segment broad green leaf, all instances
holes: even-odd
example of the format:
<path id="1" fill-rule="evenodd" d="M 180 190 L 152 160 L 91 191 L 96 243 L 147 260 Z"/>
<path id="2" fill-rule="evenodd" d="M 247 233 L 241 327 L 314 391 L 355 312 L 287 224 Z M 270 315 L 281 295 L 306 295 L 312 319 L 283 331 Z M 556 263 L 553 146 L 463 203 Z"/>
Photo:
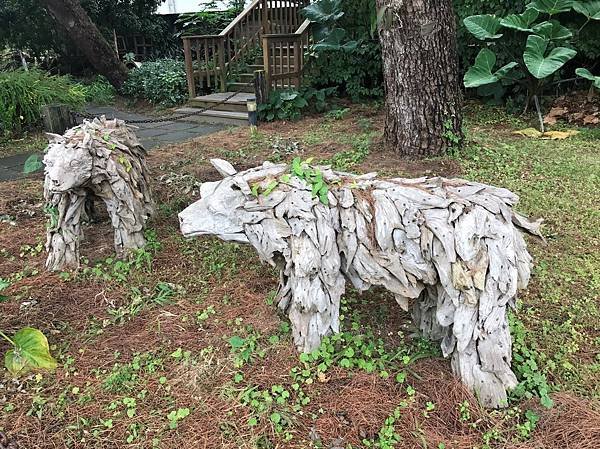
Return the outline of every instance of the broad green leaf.
<path id="1" fill-rule="evenodd" d="M 595 20 L 600 20 L 600 0 L 593 0 L 591 1 L 577 1 L 573 2 L 573 9 L 587 17 L 588 19 Z"/>
<path id="2" fill-rule="evenodd" d="M 546 78 L 554 73 L 577 54 L 575 50 L 564 47 L 557 47 L 552 50 L 548 56 L 545 56 L 548 44 L 548 40 L 536 35 L 530 35 L 527 40 L 525 51 L 523 55 L 524 61 L 529 71 L 535 78 L 540 79 Z"/>
<path id="3" fill-rule="evenodd" d="M 320 0 L 305 7 L 302 11 L 305 18 L 320 24 L 334 22 L 340 19 L 344 14 L 341 5 L 341 0 Z"/>
<path id="4" fill-rule="evenodd" d="M 539 12 L 535 9 L 531 8 L 520 14 L 513 14 L 509 15 L 501 20 L 501 25 L 507 28 L 514 29 L 520 31 L 528 32 L 532 31 L 530 27 L 533 22 L 538 18 Z"/>
<path id="5" fill-rule="evenodd" d="M 240 348 L 244 346 L 246 342 L 246 340 L 238 336 L 232 336 L 228 341 L 232 348 Z"/>
<path id="6" fill-rule="evenodd" d="M 516 62 L 512 62 L 504 66 L 495 72 L 492 72 L 496 63 L 496 56 L 491 50 L 484 48 L 479 53 L 476 58 L 474 65 L 470 67 L 464 77 L 464 85 L 468 88 L 472 88 L 497 82 L 509 72 L 513 68 L 518 65 Z"/>
<path id="7" fill-rule="evenodd" d="M 15 345 L 14 349 L 8 351 L 5 356 L 5 365 L 9 372 L 14 375 L 24 373 L 32 369 L 43 369 L 52 370 L 57 367 L 57 361 L 51 356 L 47 339 L 41 331 L 33 328 L 24 328 L 17 332 L 12 339 Z"/>
<path id="8" fill-rule="evenodd" d="M 43 164 L 40 159 L 39 155 L 35 154 L 31 154 L 26 160 L 24 164 L 23 171 L 24 174 L 30 174 L 38 171 L 43 168 Z"/>
<path id="9" fill-rule="evenodd" d="M 575 72 L 577 75 L 581 77 L 589 80 L 593 82 L 594 87 L 600 89 L 600 76 L 594 76 L 588 69 L 582 68 L 577 68 Z"/>
<path id="10" fill-rule="evenodd" d="M 548 40 L 563 40 L 572 37 L 572 33 L 569 29 L 565 27 L 555 20 L 547 21 L 538 24 L 533 27 L 534 33 Z"/>
<path id="11" fill-rule="evenodd" d="M 540 12 L 551 15 L 569 11 L 573 8 L 573 0 L 535 0 L 526 6 L 529 8 L 533 8 Z"/>
<path id="12" fill-rule="evenodd" d="M 493 15 L 476 15 L 465 18 L 463 22 L 467 29 L 479 40 L 494 39 L 500 38 L 503 35 L 497 33 L 501 26 L 500 19 Z"/>

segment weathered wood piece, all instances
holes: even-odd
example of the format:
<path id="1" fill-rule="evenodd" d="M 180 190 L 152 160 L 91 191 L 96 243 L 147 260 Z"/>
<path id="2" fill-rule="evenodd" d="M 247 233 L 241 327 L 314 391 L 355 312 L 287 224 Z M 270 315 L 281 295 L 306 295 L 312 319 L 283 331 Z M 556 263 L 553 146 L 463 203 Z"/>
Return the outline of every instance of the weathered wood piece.
<path id="1" fill-rule="evenodd" d="M 402 308 L 411 311 L 415 322 L 424 336 L 440 342 L 444 357 L 452 356 L 452 370 L 478 395 L 485 406 L 496 407 L 506 405 L 506 390 L 516 386 L 517 380 L 511 369 L 511 340 L 506 311 L 515 305 L 517 290 L 527 287 L 532 263 L 521 230 L 538 236 L 541 221 L 532 222 L 512 210 L 519 198 L 508 190 L 458 179 L 431 178 L 378 180 L 374 174 L 358 176 L 334 172 L 328 167 L 318 167 L 329 187 L 327 205 L 323 204 L 305 181 L 290 174 L 288 166 L 266 163 L 262 166 L 239 173 L 227 161 L 213 160 L 213 165 L 225 179 L 201 184 L 201 199 L 180 213 L 181 232 L 186 236 L 215 235 L 225 240 L 253 244 L 261 259 L 282 270 L 278 305 L 291 319 L 295 343 L 299 350 L 309 352 L 318 347 L 323 336 L 339 331 L 340 300 L 347 279 L 361 292 L 380 285 L 391 291 Z M 267 195 L 253 196 L 252 189 L 258 184 L 263 192 L 275 180 L 278 187 Z"/>
<path id="2" fill-rule="evenodd" d="M 68 129 L 72 127 L 76 124 L 74 119 L 69 109 L 66 105 L 46 105 L 41 108 L 41 114 L 45 131 L 54 134 L 63 134 Z"/>
<path id="3" fill-rule="evenodd" d="M 48 227 L 46 248 L 48 252 L 46 266 L 48 270 L 55 271 L 70 267 L 75 268 L 79 266 L 79 246 L 83 236 L 81 223 L 85 212 L 86 202 L 98 197 L 105 203 L 114 231 L 115 249 L 119 257 L 125 257 L 130 250 L 139 249 L 145 245 L 144 231 L 146 223 L 153 211 L 153 205 L 149 181 L 149 173 L 145 162 L 146 152 L 130 127 L 120 120 L 106 120 L 103 116 L 70 129 L 63 136 L 49 133 L 50 141 L 43 161 L 45 166 L 44 196 L 47 204 L 46 210 L 50 218 Z"/>

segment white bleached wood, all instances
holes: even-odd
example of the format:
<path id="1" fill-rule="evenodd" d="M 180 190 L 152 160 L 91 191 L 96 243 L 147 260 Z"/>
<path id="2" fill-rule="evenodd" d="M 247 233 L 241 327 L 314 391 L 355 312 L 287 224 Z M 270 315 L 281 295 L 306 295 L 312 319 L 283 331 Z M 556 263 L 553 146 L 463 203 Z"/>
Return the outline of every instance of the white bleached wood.
<path id="1" fill-rule="evenodd" d="M 403 310 L 412 307 L 413 319 L 424 336 L 440 342 L 444 356 L 451 357 L 453 370 L 467 386 L 477 393 L 485 407 L 506 406 L 506 391 L 517 384 L 511 368 L 511 343 L 506 310 L 514 305 L 518 289 L 527 287 L 532 263 L 521 230 L 538 236 L 540 221 L 533 222 L 511 210 L 519 198 L 508 190 L 457 179 L 432 178 L 379 180 L 374 174 L 359 176 L 331 171 L 329 167 L 319 167 L 329 184 L 327 207 L 311 194 L 311 186 L 298 177 L 281 179 L 290 169 L 284 165 L 265 164 L 261 167 L 224 177 L 223 181 L 202 186 L 202 199 L 180 213 L 181 231 L 186 236 L 213 234 L 225 239 L 252 243 L 262 259 L 282 270 L 278 305 L 290 318 L 295 343 L 299 350 L 307 352 L 317 348 L 323 336 L 339 331 L 339 307 L 347 279 L 361 292 L 378 285 L 391 291 Z M 246 187 L 258 183 L 263 189 L 275 180 L 280 183 L 268 196 L 254 197 Z M 221 173 L 233 173 L 236 169 L 221 161 L 215 164 Z"/>
<path id="2" fill-rule="evenodd" d="M 79 246 L 83 236 L 81 222 L 84 215 L 86 202 L 93 202 L 94 197 L 104 201 L 114 229 L 114 242 L 117 255 L 122 257 L 132 250 L 145 246 L 144 231 L 145 225 L 153 210 L 148 171 L 145 160 L 146 152 L 137 139 L 131 127 L 119 120 L 106 120 L 103 116 L 66 131 L 65 136 L 49 135 L 50 141 L 43 161 L 45 166 L 44 196 L 50 216 L 50 224 L 47 229 L 47 269 L 54 271 L 79 267 Z"/>

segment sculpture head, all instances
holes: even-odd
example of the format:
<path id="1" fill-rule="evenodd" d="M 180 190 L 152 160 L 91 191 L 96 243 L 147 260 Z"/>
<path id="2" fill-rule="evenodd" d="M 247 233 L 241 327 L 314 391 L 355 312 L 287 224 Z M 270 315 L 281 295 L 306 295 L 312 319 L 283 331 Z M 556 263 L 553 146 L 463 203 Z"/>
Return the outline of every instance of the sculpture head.
<path id="1" fill-rule="evenodd" d="M 49 191 L 55 193 L 64 192 L 79 187 L 89 180 L 92 174 L 93 160 L 92 156 L 86 148 L 82 145 L 67 145 L 67 141 L 61 136 L 53 136 L 43 160 L 45 166 L 46 184 Z"/>
<path id="2" fill-rule="evenodd" d="M 186 237 L 192 237 L 204 235 L 215 235 L 224 240 L 245 243 L 249 242 L 244 232 L 242 216 L 233 212 L 244 204 L 246 197 L 234 178 L 237 172 L 231 164 L 222 160 L 214 159 L 210 162 L 224 178 L 220 181 L 203 183 L 200 189 L 201 199 L 188 207 L 179 214 L 181 232 Z"/>

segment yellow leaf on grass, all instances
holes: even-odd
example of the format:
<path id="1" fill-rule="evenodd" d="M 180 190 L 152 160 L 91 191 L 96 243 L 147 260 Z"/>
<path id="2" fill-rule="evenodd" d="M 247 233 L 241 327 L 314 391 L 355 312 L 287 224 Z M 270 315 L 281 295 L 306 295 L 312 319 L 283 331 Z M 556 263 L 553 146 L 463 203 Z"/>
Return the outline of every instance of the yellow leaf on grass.
<path id="1" fill-rule="evenodd" d="M 318 378 L 319 382 L 324 383 L 325 383 L 329 382 L 330 378 L 331 377 L 325 377 L 327 376 L 323 373 L 319 371 L 318 374 Z"/>
<path id="2" fill-rule="evenodd" d="M 527 129 L 518 130 L 513 132 L 512 134 L 517 135 L 521 135 L 519 136 L 534 138 L 539 138 L 543 135 L 541 132 L 534 128 L 525 128 Z"/>
<path id="3" fill-rule="evenodd" d="M 541 138 L 544 140 L 562 140 L 575 135 L 579 134 L 579 131 L 575 130 L 569 130 L 565 131 L 549 131 L 544 133 Z"/>

